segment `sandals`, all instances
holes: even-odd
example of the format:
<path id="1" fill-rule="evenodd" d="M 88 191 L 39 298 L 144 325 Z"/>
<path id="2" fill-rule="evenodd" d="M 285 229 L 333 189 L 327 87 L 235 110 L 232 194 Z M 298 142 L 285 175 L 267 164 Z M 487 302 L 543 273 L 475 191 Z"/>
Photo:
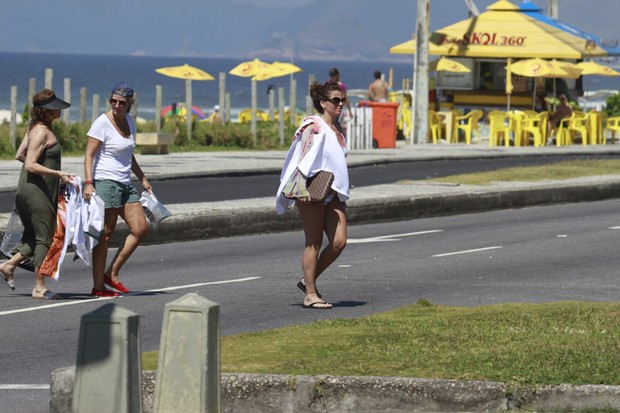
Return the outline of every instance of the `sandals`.
<path id="1" fill-rule="evenodd" d="M 60 294 L 52 292 L 51 290 L 47 290 L 47 288 L 44 292 L 40 292 L 40 291 L 35 289 L 32 293 L 32 298 L 34 299 L 51 300 L 62 300 L 63 298 Z"/>
<path id="2" fill-rule="evenodd" d="M 299 282 L 295 285 L 305 294 L 306 294 L 306 287 L 303 280 Z M 318 297 L 318 298 L 322 298 L 322 295 L 316 289 L 316 293 Z"/>
<path id="3" fill-rule="evenodd" d="M 10 278 L 10 280 L 5 273 L 1 271 L 0 272 L 0 276 L 6 283 L 11 289 L 11 290 L 15 291 L 15 283 L 14 278 Z"/>
<path id="4" fill-rule="evenodd" d="M 322 300 L 318 300 L 320 301 L 316 301 L 309 304 L 303 304 L 303 308 L 310 309 L 330 309 L 334 306 L 331 304 L 327 303 Z"/>

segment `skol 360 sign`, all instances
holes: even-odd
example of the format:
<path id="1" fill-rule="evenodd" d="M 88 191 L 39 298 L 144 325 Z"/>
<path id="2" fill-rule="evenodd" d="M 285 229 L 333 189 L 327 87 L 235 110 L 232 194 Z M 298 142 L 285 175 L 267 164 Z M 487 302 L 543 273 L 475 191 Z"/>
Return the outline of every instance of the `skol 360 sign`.
<path id="1" fill-rule="evenodd" d="M 450 37 L 446 35 L 442 35 L 439 39 L 438 44 L 442 45 L 446 44 L 463 45 L 500 46 L 509 46 L 520 47 L 525 46 L 527 36 L 507 36 L 496 33 L 482 32 L 470 32 L 464 34 L 463 38 Z"/>

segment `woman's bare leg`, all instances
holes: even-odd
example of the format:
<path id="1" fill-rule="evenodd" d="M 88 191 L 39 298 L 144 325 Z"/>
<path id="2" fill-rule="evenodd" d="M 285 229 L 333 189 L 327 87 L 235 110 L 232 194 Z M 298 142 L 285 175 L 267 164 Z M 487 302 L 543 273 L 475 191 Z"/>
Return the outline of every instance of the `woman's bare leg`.
<path id="1" fill-rule="evenodd" d="M 8 285 L 11 289 L 15 289 L 14 278 L 14 273 L 15 269 L 19 263 L 23 261 L 26 257 L 21 254 L 20 252 L 16 252 L 10 259 L 0 265 L 0 272 Z"/>
<path id="2" fill-rule="evenodd" d="M 120 215 L 125 221 L 129 227 L 130 233 L 119 248 L 116 253 L 109 267 L 105 272 L 105 275 L 109 276 L 114 282 L 118 282 L 118 276 L 121 268 L 139 245 L 141 241 L 148 233 L 148 226 L 141 203 L 126 203 L 120 212 Z"/>
<path id="3" fill-rule="evenodd" d="M 93 249 L 92 260 L 93 288 L 100 290 L 106 290 L 104 279 L 105 266 L 107 259 L 107 253 L 110 240 L 115 229 L 120 209 L 114 208 L 105 209 L 104 228 L 104 233 L 97 244 Z"/>
<path id="4" fill-rule="evenodd" d="M 329 244 L 322 250 L 319 256 L 317 265 L 315 281 L 340 255 L 346 246 L 347 238 L 347 225 L 345 208 L 342 202 L 336 197 L 325 207 L 324 230 L 327 236 Z"/>

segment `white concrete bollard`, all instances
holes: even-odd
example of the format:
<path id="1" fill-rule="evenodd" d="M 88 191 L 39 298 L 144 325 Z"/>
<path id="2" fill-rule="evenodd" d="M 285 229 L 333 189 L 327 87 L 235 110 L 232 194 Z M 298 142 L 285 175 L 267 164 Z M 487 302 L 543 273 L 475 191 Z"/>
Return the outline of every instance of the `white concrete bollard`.
<path id="1" fill-rule="evenodd" d="M 142 413 L 141 358 L 141 349 L 139 327 L 139 315 L 113 304 L 107 304 L 94 311 L 86 314 L 81 318 L 72 409 L 73 413 Z"/>
<path id="2" fill-rule="evenodd" d="M 154 413 L 176 412 L 220 413 L 220 350 L 219 305 L 195 293 L 190 293 L 166 305 L 160 342 L 160 348 L 154 398 Z"/>

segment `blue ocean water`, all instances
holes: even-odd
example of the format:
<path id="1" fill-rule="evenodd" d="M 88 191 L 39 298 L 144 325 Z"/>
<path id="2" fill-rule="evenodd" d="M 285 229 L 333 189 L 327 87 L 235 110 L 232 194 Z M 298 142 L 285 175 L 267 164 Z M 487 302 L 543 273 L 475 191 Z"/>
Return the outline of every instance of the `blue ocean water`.
<path id="1" fill-rule="evenodd" d="M 210 73 L 216 81 L 192 81 L 193 104 L 200 107 L 207 116 L 219 99 L 219 72 L 227 73 L 243 60 L 221 58 L 157 57 L 46 54 L 40 53 L 0 53 L 0 109 L 10 109 L 10 89 L 14 84 L 18 90 L 18 111 L 21 112 L 26 104 L 30 78 L 35 78 L 37 91 L 43 88 L 46 68 L 54 69 L 53 88 L 60 97 L 64 96 L 64 78 L 71 78 L 71 98 L 73 105 L 70 109 L 70 118 L 75 121 L 79 116 L 80 88 L 87 88 L 87 119 L 91 119 L 92 94 L 100 94 L 100 109 L 104 104 L 113 85 L 122 80 L 132 84 L 139 95 L 138 116 L 148 119 L 154 119 L 156 85 L 161 85 L 163 93 L 162 106 L 185 101 L 185 80 L 168 77 L 155 72 L 156 68 L 186 64 L 197 67 Z M 297 82 L 297 107 L 303 109 L 308 88 L 308 79 L 311 74 L 320 82 L 327 80 L 329 69 L 334 66 L 338 68 L 348 89 L 366 89 L 373 78 L 373 72 L 380 69 L 386 76 L 392 68 L 394 89 L 400 89 L 404 79 L 411 79 L 413 74 L 413 58 L 410 63 L 404 62 L 303 61 L 294 62 L 304 71 L 294 75 Z M 226 74 L 226 90 L 231 96 L 231 111 L 234 117 L 241 109 L 251 107 L 251 83 L 249 79 Z M 262 81 L 257 83 L 257 102 L 259 108 L 267 109 L 269 105 L 267 90 L 269 86 L 283 87 L 287 104 L 290 96 L 290 77 L 284 77 Z M 588 90 L 611 89 L 620 91 L 620 77 L 586 76 L 584 80 L 584 88 Z"/>
<path id="2" fill-rule="evenodd" d="M 156 68 L 188 64 L 209 72 L 216 81 L 192 81 L 192 101 L 208 115 L 219 99 L 219 72 L 226 73 L 240 63 L 241 59 L 154 57 L 43 54 L 23 53 L 0 53 L 0 109 L 10 109 L 10 89 L 14 84 L 18 90 L 18 112 L 22 110 L 27 101 L 30 78 L 36 78 L 36 91 L 44 88 L 45 68 L 53 68 L 53 88 L 60 97 L 64 96 L 64 78 L 71 78 L 71 98 L 73 105 L 70 109 L 70 119 L 77 119 L 79 115 L 80 88 L 86 87 L 87 91 L 87 119 L 89 119 L 93 93 L 100 94 L 100 108 L 109 95 L 112 86 L 122 80 L 132 84 L 139 97 L 137 115 L 152 120 L 154 116 L 156 85 L 161 85 L 163 94 L 162 106 L 185 101 L 185 80 L 168 77 L 155 72 Z M 330 67 L 338 67 L 341 77 L 349 89 L 367 89 L 375 70 L 380 70 L 387 75 L 392 67 L 395 88 L 401 88 L 403 78 L 412 78 L 413 63 L 357 62 L 332 62 L 300 61 L 295 63 L 304 71 L 294 75 L 297 82 L 297 108 L 305 108 L 305 98 L 308 88 L 308 78 L 311 73 L 321 82 L 327 80 Z M 251 106 L 251 83 L 249 79 L 226 74 L 226 89 L 231 96 L 232 113 Z M 290 96 L 290 76 L 257 82 L 257 107 L 267 109 L 269 105 L 267 90 L 269 84 L 284 88 L 287 104 Z"/>

